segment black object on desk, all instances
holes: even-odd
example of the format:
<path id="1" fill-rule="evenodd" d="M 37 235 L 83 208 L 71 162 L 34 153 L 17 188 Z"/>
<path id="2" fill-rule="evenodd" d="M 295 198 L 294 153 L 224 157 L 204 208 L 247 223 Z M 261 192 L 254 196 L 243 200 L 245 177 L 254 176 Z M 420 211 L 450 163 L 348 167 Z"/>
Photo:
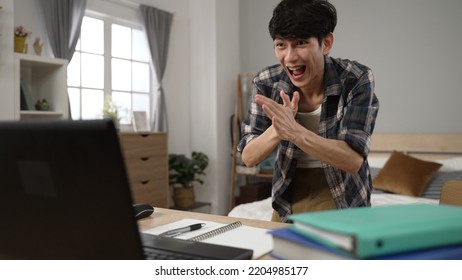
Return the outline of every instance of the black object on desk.
<path id="1" fill-rule="evenodd" d="M 133 208 L 136 221 L 137 220 L 148 217 L 154 212 L 154 207 L 149 204 L 143 203 L 139 203 L 137 204 L 133 204 Z"/>

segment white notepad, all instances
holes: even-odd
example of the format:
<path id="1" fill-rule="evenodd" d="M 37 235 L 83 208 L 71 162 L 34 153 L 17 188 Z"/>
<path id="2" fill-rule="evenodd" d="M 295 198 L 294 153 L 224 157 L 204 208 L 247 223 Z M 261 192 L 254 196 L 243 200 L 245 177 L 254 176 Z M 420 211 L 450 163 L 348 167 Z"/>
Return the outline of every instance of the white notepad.
<path id="1" fill-rule="evenodd" d="M 244 225 L 242 225 L 230 229 L 222 233 L 214 235 L 201 241 L 208 243 L 235 247 L 244 248 L 253 250 L 253 254 L 252 258 L 256 259 L 272 251 L 273 247 L 273 240 L 267 229 L 258 228 Z M 166 231 L 199 223 L 205 223 L 205 226 L 201 229 L 185 233 L 175 237 L 179 239 L 189 239 L 228 225 L 226 224 L 208 221 L 193 219 L 184 219 L 182 220 L 143 231 L 145 233 L 158 235 Z"/>

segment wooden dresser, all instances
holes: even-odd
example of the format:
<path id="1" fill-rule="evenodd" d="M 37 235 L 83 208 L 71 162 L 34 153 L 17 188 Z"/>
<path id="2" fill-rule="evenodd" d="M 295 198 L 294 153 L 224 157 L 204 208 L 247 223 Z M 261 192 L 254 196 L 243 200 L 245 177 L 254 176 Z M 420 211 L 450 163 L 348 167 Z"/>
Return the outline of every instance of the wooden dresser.
<path id="1" fill-rule="evenodd" d="M 120 139 L 133 197 L 134 203 L 148 203 L 155 207 L 169 208 L 168 197 L 169 193 L 168 182 L 168 158 L 167 137 L 167 133 L 154 133 L 145 132 L 141 133 L 120 133 Z"/>

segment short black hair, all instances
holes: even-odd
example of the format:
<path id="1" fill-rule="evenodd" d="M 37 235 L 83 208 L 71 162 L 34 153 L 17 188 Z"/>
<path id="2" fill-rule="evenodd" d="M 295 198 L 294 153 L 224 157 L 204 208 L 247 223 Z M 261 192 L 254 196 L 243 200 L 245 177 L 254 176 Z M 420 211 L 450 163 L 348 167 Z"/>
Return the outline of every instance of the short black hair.
<path id="1" fill-rule="evenodd" d="M 277 38 L 282 39 L 307 39 L 312 37 L 316 37 L 320 43 L 330 32 L 334 32 L 337 22 L 337 13 L 335 7 L 326 0 L 283 0 L 273 9 L 273 15 L 269 23 L 269 32 L 273 40 Z"/>

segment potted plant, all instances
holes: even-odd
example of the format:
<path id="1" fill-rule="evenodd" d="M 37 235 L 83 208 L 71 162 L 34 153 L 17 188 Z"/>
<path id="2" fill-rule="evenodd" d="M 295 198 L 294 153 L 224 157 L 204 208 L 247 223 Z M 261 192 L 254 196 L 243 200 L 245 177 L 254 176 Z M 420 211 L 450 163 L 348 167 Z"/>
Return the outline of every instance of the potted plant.
<path id="1" fill-rule="evenodd" d="M 20 53 L 27 53 L 27 48 L 25 43 L 27 38 L 31 35 L 31 31 L 30 33 L 24 26 L 16 26 L 14 29 L 14 51 Z"/>
<path id="2" fill-rule="evenodd" d="M 110 96 L 106 96 L 108 97 L 105 97 L 103 108 L 103 113 L 102 111 L 103 118 L 107 118 L 112 119 L 116 128 L 119 129 L 120 125 L 120 119 L 118 109 L 116 105 Z"/>
<path id="3" fill-rule="evenodd" d="M 193 183 L 196 182 L 203 184 L 203 180 L 199 177 L 206 174 L 204 171 L 208 165 L 208 156 L 201 152 L 193 151 L 190 158 L 185 156 L 184 154 L 169 154 L 169 183 L 173 188 L 173 200 L 176 208 L 183 209 L 189 209 L 193 207 L 195 202 L 194 186 Z"/>

